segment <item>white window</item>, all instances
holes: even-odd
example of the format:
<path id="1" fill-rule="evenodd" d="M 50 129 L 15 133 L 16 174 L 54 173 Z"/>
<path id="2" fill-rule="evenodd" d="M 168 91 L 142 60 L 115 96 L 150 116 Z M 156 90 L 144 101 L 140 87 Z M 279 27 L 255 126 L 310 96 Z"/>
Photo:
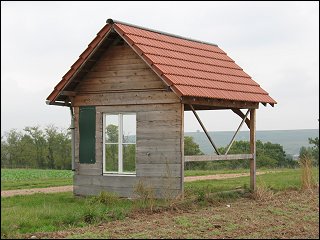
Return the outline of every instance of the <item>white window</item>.
<path id="1" fill-rule="evenodd" d="M 108 174 L 135 174 L 136 143 L 136 113 L 120 113 L 118 114 L 104 114 L 103 117 L 103 160 L 103 173 Z"/>

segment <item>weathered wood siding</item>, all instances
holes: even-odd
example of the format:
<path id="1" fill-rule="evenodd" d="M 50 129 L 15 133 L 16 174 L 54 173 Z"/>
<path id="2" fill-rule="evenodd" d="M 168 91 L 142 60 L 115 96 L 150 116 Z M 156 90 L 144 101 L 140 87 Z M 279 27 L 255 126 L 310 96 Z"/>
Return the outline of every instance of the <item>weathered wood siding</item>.
<path id="1" fill-rule="evenodd" d="M 177 96 L 172 92 L 166 91 L 166 86 L 162 81 L 140 58 L 127 44 L 123 46 L 114 46 L 107 50 L 93 68 L 79 84 L 77 88 L 77 95 L 74 100 L 76 135 L 76 173 L 74 177 L 74 193 L 78 195 L 94 195 L 102 191 L 113 191 L 124 197 L 134 197 L 133 191 L 140 180 L 144 185 L 153 189 L 157 197 L 174 197 L 182 193 L 183 185 L 182 175 L 183 169 L 183 106 Z M 136 149 L 136 176 L 111 176 L 102 174 L 103 158 L 102 154 L 103 144 L 102 130 L 103 126 L 103 113 L 118 113 L 121 112 L 136 112 L 137 126 Z M 79 164 L 79 133 L 78 128 L 79 106 L 87 106 L 89 105 L 96 106 L 96 164 Z"/>

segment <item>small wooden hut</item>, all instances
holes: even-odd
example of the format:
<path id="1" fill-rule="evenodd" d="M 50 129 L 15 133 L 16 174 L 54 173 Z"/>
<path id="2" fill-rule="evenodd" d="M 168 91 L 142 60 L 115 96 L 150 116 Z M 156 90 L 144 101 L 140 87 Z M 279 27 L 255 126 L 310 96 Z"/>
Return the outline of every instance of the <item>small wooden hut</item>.
<path id="1" fill-rule="evenodd" d="M 47 105 L 69 106 L 72 116 L 71 120 L 72 138 L 72 165 L 74 171 L 74 195 L 95 195 L 102 191 L 115 192 L 124 197 L 132 197 L 136 186 L 140 184 L 153 189 L 157 197 L 174 197 L 183 193 L 184 161 L 204 161 L 246 159 L 250 161 L 251 189 L 255 190 L 256 149 L 255 142 L 256 111 L 260 104 L 273 106 L 277 103 L 222 50 L 216 45 L 108 19 L 106 24 L 99 32 L 47 98 Z M 251 151 L 247 154 L 234 155 L 220 154 L 197 114 L 195 110 L 219 110 L 231 110 L 241 117 L 242 121 L 236 133 L 244 122 L 249 127 Z M 193 111 L 218 154 L 210 156 L 192 156 L 184 157 L 184 111 Z M 234 136 L 229 145 L 230 149 Z"/>

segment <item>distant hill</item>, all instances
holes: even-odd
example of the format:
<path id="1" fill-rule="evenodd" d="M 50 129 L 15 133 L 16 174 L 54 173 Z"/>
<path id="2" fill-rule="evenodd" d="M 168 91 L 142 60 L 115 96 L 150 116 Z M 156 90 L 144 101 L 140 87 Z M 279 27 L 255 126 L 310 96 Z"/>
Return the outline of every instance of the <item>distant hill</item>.
<path id="1" fill-rule="evenodd" d="M 306 129 L 304 130 L 279 130 L 261 131 L 257 131 L 256 135 L 257 139 L 263 142 L 280 143 L 278 144 L 282 145 L 287 154 L 294 155 L 299 154 L 300 147 L 305 146 L 310 146 L 308 142 L 308 138 L 311 137 L 312 138 L 319 137 L 319 129 Z M 201 150 L 204 154 L 211 154 L 215 151 L 206 136 L 204 132 L 185 132 L 185 136 L 192 136 L 197 144 L 198 143 Z M 233 131 L 218 131 L 216 132 L 209 132 L 210 135 L 215 143 L 219 147 L 225 147 L 230 141 L 234 133 Z M 249 131 L 241 131 L 237 134 L 236 141 L 243 140 L 249 141 Z"/>

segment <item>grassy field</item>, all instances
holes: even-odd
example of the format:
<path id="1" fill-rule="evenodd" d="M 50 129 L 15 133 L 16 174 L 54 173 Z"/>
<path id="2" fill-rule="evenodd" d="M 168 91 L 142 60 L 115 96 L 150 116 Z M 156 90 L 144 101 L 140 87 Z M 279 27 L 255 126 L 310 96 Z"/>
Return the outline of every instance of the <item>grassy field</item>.
<path id="1" fill-rule="evenodd" d="M 73 197 L 72 193 L 39 194 L 1 198 L 1 238 L 29 237 L 34 233 L 37 237 L 60 238 L 64 237 L 71 238 L 140 238 L 161 237 L 165 238 L 180 237 L 197 237 L 223 238 L 230 237 L 259 237 L 263 236 L 275 238 L 286 238 L 286 235 L 278 235 L 280 230 L 289 227 L 291 232 L 289 236 L 299 237 L 303 233 L 305 237 L 316 237 L 319 225 L 319 208 L 318 195 L 301 192 L 300 168 L 257 176 L 257 183 L 264 191 L 264 195 L 268 197 L 268 201 L 253 201 L 247 191 L 240 193 L 236 192 L 226 193 L 221 191 L 233 190 L 239 188 L 246 188 L 249 182 L 249 177 L 242 177 L 233 179 L 200 181 L 185 183 L 185 199 L 161 201 L 153 200 L 134 200 L 120 199 L 110 194 L 98 197 L 82 198 Z M 254 223 L 251 227 L 252 232 L 245 231 L 245 228 L 250 222 Z M 140 225 L 140 229 L 127 229 L 132 225 Z M 314 169 L 315 179 L 318 179 L 318 169 Z M 242 234 L 238 233 L 239 229 L 243 229 Z M 155 228 L 158 235 L 153 235 Z M 54 233 L 57 231 L 65 231 L 62 233 Z M 226 204 L 233 207 L 229 209 Z M 106 224 L 107 228 L 100 225 Z M 263 225 L 270 223 L 268 227 Z M 266 219 L 273 219 L 271 222 Z M 150 230 L 144 227 L 149 226 Z"/>
<path id="2" fill-rule="evenodd" d="M 48 187 L 61 186 L 72 185 L 72 180 L 73 172 L 70 170 L 51 170 L 29 169 L 1 169 L 1 189 L 4 190 L 25 189 L 34 188 L 41 188 Z M 184 176 L 198 176 L 219 174 L 236 173 L 249 173 L 249 169 L 238 169 L 234 170 L 186 170 Z M 286 169 L 271 170 L 276 171 L 288 170 Z M 261 171 L 268 171 L 265 169 L 261 169 Z"/>
<path id="3" fill-rule="evenodd" d="M 215 204 L 209 204 L 203 207 L 194 206 L 189 207 L 188 210 L 184 209 L 165 211 L 152 213 L 138 213 L 132 214 L 122 220 L 101 223 L 98 225 L 94 225 L 70 229 L 59 232 L 34 234 L 37 238 L 98 239 L 136 239 L 140 238 L 147 239 L 222 239 L 226 238 L 231 239 L 241 238 L 248 239 L 309 239 L 319 239 L 319 228 L 318 195 L 311 195 L 305 192 L 288 191 L 286 192 L 281 192 L 272 199 L 265 201 L 262 200 L 256 201 L 246 198 L 240 198 L 234 201 L 222 202 Z M 21 235 L 25 238 L 31 238 L 31 234 Z"/>
<path id="4" fill-rule="evenodd" d="M 70 170 L 51 170 L 29 169 L 1 169 L 1 190 L 23 189 L 30 188 L 39 188 L 57 186 L 72 185 L 72 180 L 73 172 Z"/>
<path id="5" fill-rule="evenodd" d="M 203 176 L 208 175 L 223 174 L 242 173 L 249 173 L 250 171 L 249 169 L 245 169 L 241 168 L 242 169 L 232 169 L 214 170 L 185 170 L 184 175 L 185 177 L 190 176 Z M 259 168 L 261 169 L 257 169 L 257 171 L 270 172 L 270 171 L 274 172 L 279 171 L 286 171 L 291 169 L 281 168 L 270 169 L 264 168 Z"/>
<path id="6" fill-rule="evenodd" d="M 293 190 L 298 190 L 301 185 L 301 169 L 283 169 L 278 171 L 270 170 L 270 172 L 256 177 L 257 185 L 266 187 L 272 190 L 276 191 L 292 189 Z M 249 177 L 240 177 L 236 178 L 228 179 L 224 180 L 206 181 L 197 181 L 189 183 L 185 183 L 185 191 L 199 191 L 203 190 L 211 192 L 216 192 L 229 190 L 241 188 L 248 188 L 249 181 Z M 313 173 L 314 179 L 319 179 L 319 169 L 313 167 Z"/>

